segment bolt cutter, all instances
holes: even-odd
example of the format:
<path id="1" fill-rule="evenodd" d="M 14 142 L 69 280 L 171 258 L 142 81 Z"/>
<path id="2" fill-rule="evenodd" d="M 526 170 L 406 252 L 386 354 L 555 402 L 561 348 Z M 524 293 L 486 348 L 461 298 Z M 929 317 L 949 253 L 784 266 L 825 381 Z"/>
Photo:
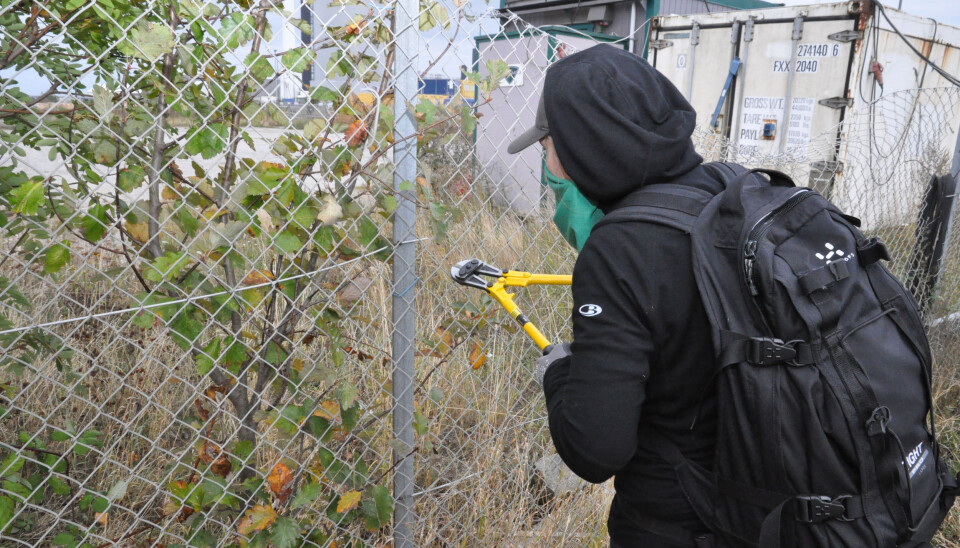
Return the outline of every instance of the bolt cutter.
<path id="1" fill-rule="evenodd" d="M 545 354 L 551 344 L 543 334 L 522 312 L 513 300 L 515 294 L 506 292 L 506 287 L 526 287 L 530 285 L 572 285 L 572 276 L 564 275 L 538 274 L 511 270 L 505 271 L 477 259 L 469 259 L 459 262 L 451 268 L 451 277 L 459 284 L 484 290 L 502 306 L 522 327 L 525 332 Z M 496 281 L 486 281 L 481 276 L 493 277 Z"/>

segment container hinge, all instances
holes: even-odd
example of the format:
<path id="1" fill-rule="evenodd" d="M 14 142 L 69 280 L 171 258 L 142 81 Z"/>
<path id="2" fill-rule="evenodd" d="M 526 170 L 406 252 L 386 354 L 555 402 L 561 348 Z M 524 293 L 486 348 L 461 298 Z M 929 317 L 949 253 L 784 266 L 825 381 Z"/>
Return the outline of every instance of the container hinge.
<path id="1" fill-rule="evenodd" d="M 818 101 L 819 104 L 830 108 L 836 109 L 847 108 L 852 106 L 852 100 L 844 97 L 832 97 L 824 99 Z"/>
<path id="2" fill-rule="evenodd" d="M 649 48 L 657 50 L 668 48 L 673 46 L 673 42 L 666 40 L 651 40 L 649 43 Z"/>
<path id="3" fill-rule="evenodd" d="M 791 37 L 793 41 L 798 41 L 802 39 L 803 30 L 804 22 L 804 14 L 795 18 L 793 24 L 792 35 Z"/>
<path id="4" fill-rule="evenodd" d="M 691 33 L 690 42 L 692 46 L 697 46 L 700 42 L 700 26 L 698 22 L 694 21 L 692 24 L 692 28 Z"/>
<path id="5" fill-rule="evenodd" d="M 861 33 L 856 30 L 849 29 L 844 31 L 839 32 L 828 35 L 828 39 L 838 42 L 853 42 L 861 39 Z"/>
<path id="6" fill-rule="evenodd" d="M 753 41 L 754 37 L 754 27 L 755 23 L 753 19 L 749 19 L 751 20 L 746 21 L 745 25 L 744 36 L 744 41 L 749 42 Z"/>

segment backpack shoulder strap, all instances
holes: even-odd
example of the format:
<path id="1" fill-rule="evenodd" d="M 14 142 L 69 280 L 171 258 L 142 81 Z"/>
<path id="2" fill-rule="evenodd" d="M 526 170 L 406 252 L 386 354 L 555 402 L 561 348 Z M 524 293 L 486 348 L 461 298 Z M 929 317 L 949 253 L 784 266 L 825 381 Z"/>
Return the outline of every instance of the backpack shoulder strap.
<path id="1" fill-rule="evenodd" d="M 723 182 L 725 186 L 735 177 L 747 172 L 748 168 L 736 163 L 728 162 L 710 162 L 702 164 L 704 165 L 702 166 L 712 173 L 719 181 Z"/>
<path id="2" fill-rule="evenodd" d="M 691 230 L 697 217 L 705 206 L 713 197 L 709 192 L 688 186 L 668 184 L 659 184 L 645 187 L 629 195 L 615 205 L 613 209 L 598 222 L 594 228 L 610 223 L 640 221 L 666 225 L 687 232 Z"/>
<path id="3" fill-rule="evenodd" d="M 616 204 L 594 227 L 619 222 L 642 221 L 666 225 L 689 233 L 696 219 L 705 206 L 714 196 L 707 191 L 688 186 L 669 184 L 659 184 L 645 187 L 629 195 Z M 747 168 L 738 164 L 726 162 L 710 162 L 702 165 L 708 173 L 726 188 L 732 180 L 748 172 Z"/>

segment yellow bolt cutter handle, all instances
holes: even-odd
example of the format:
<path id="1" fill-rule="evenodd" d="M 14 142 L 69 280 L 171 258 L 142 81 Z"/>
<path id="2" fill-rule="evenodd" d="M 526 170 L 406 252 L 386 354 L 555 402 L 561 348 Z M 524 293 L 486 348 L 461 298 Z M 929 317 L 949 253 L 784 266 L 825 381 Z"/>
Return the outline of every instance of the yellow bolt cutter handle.
<path id="1" fill-rule="evenodd" d="M 549 340 L 522 312 L 513 299 L 515 294 L 507 292 L 506 287 L 527 287 L 531 285 L 571 285 L 573 276 L 567 275 L 560 275 L 540 274 L 518 271 L 505 271 L 476 259 L 471 259 L 457 263 L 451 270 L 451 276 L 459 284 L 485 290 L 492 297 L 522 326 L 524 331 L 537 345 L 543 352 L 552 344 Z M 479 275 L 497 277 L 496 281 L 488 282 L 479 277 Z"/>

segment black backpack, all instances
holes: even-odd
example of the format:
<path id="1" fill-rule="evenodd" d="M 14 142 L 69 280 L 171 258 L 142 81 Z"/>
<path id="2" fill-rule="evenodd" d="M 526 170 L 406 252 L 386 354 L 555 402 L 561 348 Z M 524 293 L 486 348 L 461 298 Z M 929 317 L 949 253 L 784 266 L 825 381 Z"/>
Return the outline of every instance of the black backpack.
<path id="1" fill-rule="evenodd" d="M 676 534 L 669 524 L 644 519 L 640 524 L 653 532 L 699 546 L 893 547 L 927 545 L 953 504 L 957 483 L 940 458 L 932 411 L 931 354 L 915 300 L 880 261 L 889 257 L 883 243 L 860 233 L 858 219 L 844 214 L 814 190 L 796 187 L 788 176 L 772 170 L 748 170 L 735 164 L 705 164 L 726 187 L 716 196 L 695 188 L 665 184 L 649 186 L 627 197 L 597 224 L 632 221 L 656 222 L 690 233 L 696 282 L 713 331 L 718 415 L 717 443 L 712 471 L 686 460 L 677 448 L 656 432 L 644 430 L 642 439 L 675 467 L 681 486 L 695 511 L 715 536 L 696 538 Z"/>

